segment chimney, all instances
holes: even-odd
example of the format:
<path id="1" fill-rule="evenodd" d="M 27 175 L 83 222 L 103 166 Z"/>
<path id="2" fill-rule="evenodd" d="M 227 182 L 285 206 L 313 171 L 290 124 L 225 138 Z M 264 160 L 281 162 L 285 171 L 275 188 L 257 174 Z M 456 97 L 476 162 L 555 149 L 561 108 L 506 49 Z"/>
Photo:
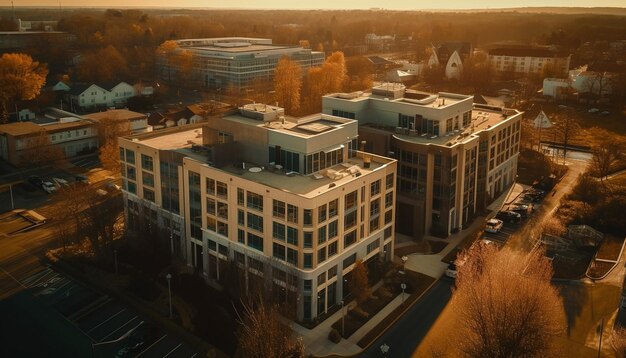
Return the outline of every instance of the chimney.
<path id="1" fill-rule="evenodd" d="M 363 152 L 365 151 L 365 149 L 367 142 L 365 141 L 361 141 L 360 143 L 359 150 Z"/>

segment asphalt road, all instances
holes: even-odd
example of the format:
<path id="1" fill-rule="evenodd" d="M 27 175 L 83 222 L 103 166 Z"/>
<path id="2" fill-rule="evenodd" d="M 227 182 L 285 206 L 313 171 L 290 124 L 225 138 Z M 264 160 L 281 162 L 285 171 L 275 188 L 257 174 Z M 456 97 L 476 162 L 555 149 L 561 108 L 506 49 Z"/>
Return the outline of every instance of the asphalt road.
<path id="1" fill-rule="evenodd" d="M 410 357 L 437 319 L 439 315 L 448 303 L 451 297 L 452 280 L 441 279 L 398 321 L 382 336 L 360 355 L 360 357 L 383 357 L 380 348 L 384 343 L 390 347 L 387 357 Z"/>

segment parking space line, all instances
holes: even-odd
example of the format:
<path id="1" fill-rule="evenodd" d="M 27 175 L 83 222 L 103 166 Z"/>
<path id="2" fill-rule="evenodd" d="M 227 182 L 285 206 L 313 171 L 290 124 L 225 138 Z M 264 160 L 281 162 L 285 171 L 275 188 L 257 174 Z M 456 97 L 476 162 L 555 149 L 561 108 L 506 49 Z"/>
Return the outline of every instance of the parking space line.
<path id="1" fill-rule="evenodd" d="M 193 358 L 197 356 L 197 353 L 195 353 L 189 358 Z"/>
<path id="2" fill-rule="evenodd" d="M 15 281 L 20 285 L 25 288 L 28 288 L 18 280 L 11 274 L 3 268 L 1 266 L 0 268 L 1 270 Z"/>
<path id="3" fill-rule="evenodd" d="M 179 343 L 177 346 L 170 351 L 164 356 L 162 357 L 165 358 L 167 357 L 181 346 L 182 346 L 182 343 Z"/>
<path id="4" fill-rule="evenodd" d="M 143 351 L 139 353 L 136 357 L 138 357 L 142 355 L 149 350 L 158 343 L 162 340 L 168 335 L 166 334 L 164 334 L 164 335 L 148 347 Z"/>
<path id="5" fill-rule="evenodd" d="M 124 308 L 120 310 L 120 311 L 113 315 L 107 318 L 107 319 L 96 326 L 88 330 L 87 333 L 88 333 L 96 329 L 102 325 L 106 323 L 115 317 L 120 314 L 127 309 L 125 308 Z"/>
<path id="6" fill-rule="evenodd" d="M 34 287 L 37 283 L 37 282 L 41 281 L 44 277 L 48 276 L 50 273 L 54 273 L 55 275 L 57 274 L 53 271 L 51 270 L 39 278 L 28 285 L 29 289 L 30 287 Z"/>
<path id="7" fill-rule="evenodd" d="M 121 326 L 120 326 L 112 332 L 107 335 L 108 336 L 103 337 L 100 341 L 101 342 L 108 338 L 115 333 L 133 321 L 138 318 L 138 316 L 134 316 L 134 317 L 125 323 Z"/>
<path id="8" fill-rule="evenodd" d="M 41 276 L 39 275 L 44 275 L 52 271 L 53 270 L 48 269 L 44 270 L 43 270 L 31 275 L 21 281 L 26 284 L 27 284 L 39 277 Z"/>

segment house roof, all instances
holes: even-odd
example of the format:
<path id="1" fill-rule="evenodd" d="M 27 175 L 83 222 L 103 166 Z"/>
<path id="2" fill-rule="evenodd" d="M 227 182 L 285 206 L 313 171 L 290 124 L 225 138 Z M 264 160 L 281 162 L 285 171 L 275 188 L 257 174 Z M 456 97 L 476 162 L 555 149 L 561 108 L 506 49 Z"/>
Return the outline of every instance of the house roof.
<path id="1" fill-rule="evenodd" d="M 97 112 L 89 114 L 84 115 L 83 117 L 91 119 L 98 121 L 104 120 L 125 121 L 136 119 L 140 119 L 148 117 L 144 114 L 124 109 L 114 109 L 101 112 Z"/>
<path id="2" fill-rule="evenodd" d="M 76 83 L 78 84 L 73 84 L 70 89 L 69 92 L 71 95 L 79 95 L 86 91 L 88 88 L 92 86 L 92 84 L 84 84 Z"/>
<path id="3" fill-rule="evenodd" d="M 18 136 L 31 135 L 36 134 L 42 131 L 53 132 L 94 125 L 91 122 L 82 120 L 71 122 L 58 122 L 53 124 L 39 125 L 29 121 L 25 122 L 18 122 L 0 125 L 0 134 L 4 134 L 16 137 Z"/>
<path id="4" fill-rule="evenodd" d="M 379 56 L 368 56 L 368 59 L 372 64 L 377 65 L 383 65 L 392 64 L 394 63 L 390 61 L 383 58 Z"/>

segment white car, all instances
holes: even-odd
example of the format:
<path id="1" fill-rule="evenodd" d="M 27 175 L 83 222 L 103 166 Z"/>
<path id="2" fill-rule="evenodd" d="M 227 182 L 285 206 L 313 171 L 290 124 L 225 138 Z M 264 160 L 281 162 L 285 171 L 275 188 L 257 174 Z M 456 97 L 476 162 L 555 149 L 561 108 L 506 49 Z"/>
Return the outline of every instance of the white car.
<path id="1" fill-rule="evenodd" d="M 501 229 L 503 226 L 503 221 L 498 219 L 489 219 L 486 224 L 486 226 L 484 230 L 485 232 L 494 233 L 498 233 Z"/>
<path id="2" fill-rule="evenodd" d="M 52 181 L 59 185 L 60 186 L 67 186 L 69 185 L 67 180 L 60 178 L 55 178 L 57 177 L 53 178 L 52 177 Z"/>
<path id="3" fill-rule="evenodd" d="M 455 263 L 450 263 L 445 272 L 445 276 L 454 279 L 456 279 L 458 271 Z"/>
<path id="4" fill-rule="evenodd" d="M 592 108 L 588 110 L 588 113 L 595 113 L 599 112 L 599 109 L 595 108 Z"/>
<path id="5" fill-rule="evenodd" d="M 52 183 L 47 181 L 42 183 L 42 189 L 46 192 L 50 194 L 56 191 L 57 189 L 55 185 Z"/>

